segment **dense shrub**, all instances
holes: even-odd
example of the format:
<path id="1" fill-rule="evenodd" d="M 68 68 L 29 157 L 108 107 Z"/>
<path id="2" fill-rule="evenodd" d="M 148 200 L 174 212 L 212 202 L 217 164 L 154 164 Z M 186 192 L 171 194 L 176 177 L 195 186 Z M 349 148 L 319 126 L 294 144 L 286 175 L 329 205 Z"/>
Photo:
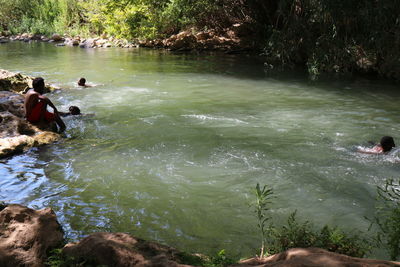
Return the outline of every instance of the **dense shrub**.
<path id="1" fill-rule="evenodd" d="M 300 223 L 296 218 L 296 211 L 288 217 L 287 224 L 279 227 L 272 227 L 268 242 L 267 248 L 269 254 L 273 254 L 281 252 L 291 248 L 299 248 L 316 247 L 325 249 L 329 251 L 356 257 L 364 257 L 371 248 L 371 242 L 359 235 L 346 233 L 336 227 L 330 227 L 326 225 L 320 229 L 316 229 L 314 225 L 307 221 Z"/>
<path id="2" fill-rule="evenodd" d="M 392 260 L 397 260 L 400 255 L 400 181 L 395 181 L 389 178 L 382 187 L 378 187 L 378 205 L 376 210 L 376 214 L 375 221 L 379 227 L 378 238 L 378 242 L 383 245 L 388 249 L 390 256 Z"/>

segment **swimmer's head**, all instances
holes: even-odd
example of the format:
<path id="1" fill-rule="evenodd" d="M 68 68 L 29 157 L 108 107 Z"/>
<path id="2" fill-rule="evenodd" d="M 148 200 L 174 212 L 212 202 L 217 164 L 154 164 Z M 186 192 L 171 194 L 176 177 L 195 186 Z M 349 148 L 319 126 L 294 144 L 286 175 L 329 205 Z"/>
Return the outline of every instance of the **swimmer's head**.
<path id="1" fill-rule="evenodd" d="M 85 86 L 86 80 L 85 78 L 80 78 L 78 82 L 78 85 L 81 86 Z"/>
<path id="2" fill-rule="evenodd" d="M 77 115 L 81 114 L 80 111 L 79 107 L 75 106 L 70 106 L 69 109 L 69 113 L 70 111 L 71 115 Z"/>
<path id="3" fill-rule="evenodd" d="M 391 150 L 391 149 L 396 146 L 395 145 L 393 137 L 389 136 L 385 136 L 381 138 L 380 143 L 381 146 L 383 150 L 383 152 L 387 152 Z"/>

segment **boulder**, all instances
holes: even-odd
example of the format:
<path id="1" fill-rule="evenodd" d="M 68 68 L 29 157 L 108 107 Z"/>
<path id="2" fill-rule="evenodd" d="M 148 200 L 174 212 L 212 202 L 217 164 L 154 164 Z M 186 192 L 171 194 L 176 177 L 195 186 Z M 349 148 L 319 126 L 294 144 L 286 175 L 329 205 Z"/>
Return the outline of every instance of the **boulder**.
<path id="1" fill-rule="evenodd" d="M 70 46 L 77 46 L 81 43 L 80 42 L 78 39 L 66 38 L 64 42 L 65 45 Z"/>
<path id="2" fill-rule="evenodd" d="M 173 43 L 170 45 L 170 49 L 172 50 L 191 49 L 195 47 L 197 43 L 197 39 L 196 38 L 193 34 L 185 32 L 182 32 L 176 36 L 176 40 L 171 42 Z"/>
<path id="3" fill-rule="evenodd" d="M 9 205 L 0 212 L 0 266 L 4 267 L 25 266 L 39 267 L 44 266 L 44 261 L 46 257 L 46 252 L 55 247 L 59 246 L 63 239 L 63 233 L 60 225 L 53 210 L 49 208 L 36 211 L 32 209 L 19 205 Z"/>
<path id="4" fill-rule="evenodd" d="M 51 38 L 51 40 L 55 41 L 53 42 L 58 42 L 63 41 L 63 37 L 61 35 L 57 34 L 53 34 Z"/>
<path id="5" fill-rule="evenodd" d="M 234 267 L 248 267 L 252 266 L 265 267 L 269 266 L 280 267 L 301 267 L 305 266 L 310 267 L 319 267 L 321 266 L 328 267 L 389 267 L 400 266 L 400 262 L 394 262 L 388 261 L 358 258 L 348 256 L 331 252 L 318 248 L 295 248 L 264 258 L 255 258 L 244 260 L 239 263 L 231 266 Z"/>
<path id="6" fill-rule="evenodd" d="M 136 238 L 125 233 L 94 233 L 77 243 L 70 243 L 65 246 L 62 251 L 64 256 L 72 257 L 78 262 L 89 262 L 95 266 L 131 267 L 136 266 L 157 266 L 161 267 L 188 266 L 179 263 L 181 253 L 175 249 L 155 243 Z"/>
<path id="7" fill-rule="evenodd" d="M 41 39 L 41 41 L 46 42 L 48 42 L 50 39 L 45 36 L 42 36 Z"/>
<path id="8" fill-rule="evenodd" d="M 95 44 L 95 39 L 91 38 L 90 38 L 86 40 L 83 40 L 79 45 L 79 47 L 84 48 L 91 48 L 95 47 L 96 43 Z"/>
<path id="9" fill-rule="evenodd" d="M 11 40 L 9 38 L 5 37 L 0 37 L 0 44 L 3 43 L 7 43 Z"/>
<path id="10" fill-rule="evenodd" d="M 39 34 L 34 34 L 33 36 L 32 34 L 31 40 L 35 40 L 36 41 L 42 40 L 43 36 Z"/>
<path id="11" fill-rule="evenodd" d="M 0 91 L 11 91 L 20 93 L 24 92 L 27 88 L 31 88 L 32 86 L 33 77 L 28 76 L 18 73 L 8 72 L 10 71 L 0 69 Z M 54 90 L 58 88 L 48 85 L 50 84 L 46 84 L 45 89 L 45 93 L 46 93 Z"/>
<path id="12" fill-rule="evenodd" d="M 208 39 L 212 37 L 209 32 L 200 32 L 195 35 L 197 40 L 199 41 L 203 41 Z"/>
<path id="13" fill-rule="evenodd" d="M 101 47 L 107 43 L 109 41 L 106 39 L 98 39 L 96 40 L 95 41 L 95 46 Z"/>

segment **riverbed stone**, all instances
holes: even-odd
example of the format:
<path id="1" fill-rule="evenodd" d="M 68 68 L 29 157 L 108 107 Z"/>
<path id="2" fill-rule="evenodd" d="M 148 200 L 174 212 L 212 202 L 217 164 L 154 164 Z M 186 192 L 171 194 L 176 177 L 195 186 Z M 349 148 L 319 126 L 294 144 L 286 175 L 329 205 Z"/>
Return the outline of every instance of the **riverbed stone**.
<path id="1" fill-rule="evenodd" d="M 101 47 L 108 48 L 109 48 L 113 46 L 111 43 L 108 42 L 106 43 Z"/>
<path id="2" fill-rule="evenodd" d="M 83 40 L 79 45 L 79 47 L 84 48 L 94 48 L 96 45 L 96 39 L 92 38 L 88 38 L 90 39 Z"/>
<path id="3" fill-rule="evenodd" d="M 0 69 L 0 91 L 11 91 L 15 92 L 20 93 L 24 92 L 27 88 L 31 88 L 32 86 L 32 82 L 34 78 L 20 73 L 16 73 L 10 72 L 6 70 Z M 46 83 L 45 88 L 45 93 L 51 92 L 57 88 Z"/>
<path id="4" fill-rule="evenodd" d="M 53 40 L 55 42 L 59 42 L 63 41 L 63 37 L 61 35 L 57 34 L 53 34 L 51 38 L 51 40 Z"/>
<path id="5" fill-rule="evenodd" d="M 147 241 L 137 238 L 125 233 L 94 233 L 77 243 L 68 243 L 63 249 L 63 254 L 68 257 L 72 257 L 78 262 L 89 262 L 95 266 L 112 266 L 116 267 L 151 266 L 167 267 L 190 266 L 179 263 L 179 258 L 180 252 L 175 249 L 152 242 Z"/>
<path id="6" fill-rule="evenodd" d="M 5 37 L 0 37 L 0 44 L 5 43 L 7 43 L 11 40 L 9 38 Z"/>
<path id="7" fill-rule="evenodd" d="M 34 210 L 20 205 L 12 204 L 0 211 L 0 266 L 6 267 L 25 266 L 39 267 L 44 266 L 44 261 L 46 258 L 46 253 L 51 249 L 60 245 L 63 240 L 63 233 L 60 225 L 53 210 L 49 208 L 38 210 Z"/>
<path id="8" fill-rule="evenodd" d="M 265 267 L 269 266 L 280 267 L 301 267 L 305 266 L 310 267 L 319 267 L 321 266 L 328 267 L 389 267 L 400 266 L 400 262 L 396 262 L 352 257 L 327 251 L 319 248 L 295 248 L 264 258 L 255 258 L 244 260 L 230 267 Z"/>

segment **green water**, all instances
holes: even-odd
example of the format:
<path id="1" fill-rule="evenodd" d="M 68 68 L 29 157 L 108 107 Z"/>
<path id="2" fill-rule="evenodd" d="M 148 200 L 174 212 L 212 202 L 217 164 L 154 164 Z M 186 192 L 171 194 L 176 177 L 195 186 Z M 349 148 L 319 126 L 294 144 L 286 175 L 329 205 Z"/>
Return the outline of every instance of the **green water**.
<path id="1" fill-rule="evenodd" d="M 82 49 L 39 43 L 12 43 L 0 45 L 0 68 L 41 77 L 65 89 L 48 95 L 61 110 L 67 110 L 69 105 L 78 105 L 84 113 L 91 113 L 95 116 L 65 119 L 67 126 L 66 138 L 56 145 L 32 149 L 28 153 L 0 161 L 0 200 L 27 205 L 36 208 L 53 207 L 69 238 L 75 240 L 94 231 L 123 231 L 147 239 L 156 240 L 189 252 L 213 253 L 222 249 L 235 256 L 253 256 L 260 244 L 254 215 L 249 205 L 253 198 L 252 191 L 257 182 L 272 186 L 276 194 L 273 210 L 274 219 L 279 223 L 297 208 L 300 218 L 323 224 L 337 225 L 344 229 L 366 231 L 370 223 L 363 218 L 374 214 L 376 185 L 382 185 L 386 178 L 400 178 L 400 152 L 395 151 L 387 155 L 367 155 L 355 153 L 357 146 L 366 146 L 368 141 L 378 141 L 382 135 L 392 135 L 400 144 L 400 88 L 390 83 L 363 79 L 335 79 L 312 82 L 301 74 L 291 73 L 272 75 L 264 72 L 263 63 L 252 57 L 219 55 L 188 55 L 140 49 Z M 79 77 L 86 77 L 95 87 L 82 89 L 75 86 Z"/>

